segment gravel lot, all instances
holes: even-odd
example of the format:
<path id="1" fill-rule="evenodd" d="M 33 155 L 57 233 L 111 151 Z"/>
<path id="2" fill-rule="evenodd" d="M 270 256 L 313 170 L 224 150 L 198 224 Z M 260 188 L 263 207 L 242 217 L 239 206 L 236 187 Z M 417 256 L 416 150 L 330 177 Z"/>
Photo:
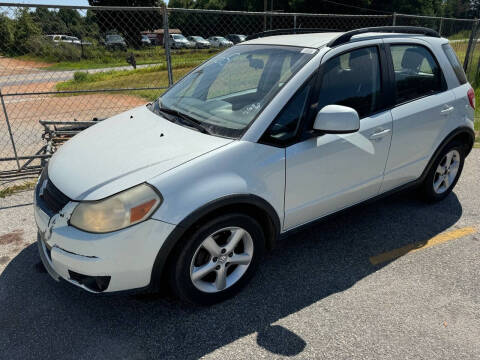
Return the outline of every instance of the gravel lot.
<path id="1" fill-rule="evenodd" d="M 410 191 L 351 211 L 305 231 L 292 235 L 267 256 L 252 284 L 235 298 L 210 308 L 191 307 L 161 295 L 140 295 L 94 296 L 65 283 L 55 283 L 42 269 L 34 242 L 36 236 L 31 204 L 32 192 L 26 192 L 0 200 L 0 357 L 11 359 L 61 358 L 66 359 L 136 359 L 153 358 L 170 359 L 219 358 L 238 359 L 295 357 L 302 359 L 321 358 L 344 359 L 480 359 L 480 235 L 476 233 L 421 250 L 375 266 L 369 262 L 370 257 L 413 243 L 424 243 L 435 235 L 470 226 L 480 230 L 480 150 L 476 149 L 468 158 L 461 178 L 454 192 L 440 204 L 427 205 L 417 200 Z"/>

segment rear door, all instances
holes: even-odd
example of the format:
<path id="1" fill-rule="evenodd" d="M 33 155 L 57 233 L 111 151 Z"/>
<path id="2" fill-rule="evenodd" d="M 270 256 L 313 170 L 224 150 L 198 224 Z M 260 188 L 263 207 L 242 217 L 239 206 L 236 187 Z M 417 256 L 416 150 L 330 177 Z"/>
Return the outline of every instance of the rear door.
<path id="1" fill-rule="evenodd" d="M 415 40 L 385 39 L 387 54 L 390 64 L 391 76 L 394 80 L 395 88 L 395 101 L 391 112 L 393 120 L 393 137 L 381 192 L 387 191 L 416 179 L 420 177 L 432 153 L 432 149 L 438 141 L 447 123 L 455 111 L 455 96 L 453 92 L 448 90 L 445 78 L 440 66 L 428 44 Z"/>

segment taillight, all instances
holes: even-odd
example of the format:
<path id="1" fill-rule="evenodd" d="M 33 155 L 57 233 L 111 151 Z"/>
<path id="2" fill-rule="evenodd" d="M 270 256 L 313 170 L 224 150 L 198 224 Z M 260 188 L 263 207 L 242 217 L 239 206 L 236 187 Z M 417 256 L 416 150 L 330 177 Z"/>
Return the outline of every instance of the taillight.
<path id="1" fill-rule="evenodd" d="M 467 93 L 468 98 L 471 106 L 474 110 L 475 108 L 475 94 L 473 89 L 471 88 L 470 88 Z"/>

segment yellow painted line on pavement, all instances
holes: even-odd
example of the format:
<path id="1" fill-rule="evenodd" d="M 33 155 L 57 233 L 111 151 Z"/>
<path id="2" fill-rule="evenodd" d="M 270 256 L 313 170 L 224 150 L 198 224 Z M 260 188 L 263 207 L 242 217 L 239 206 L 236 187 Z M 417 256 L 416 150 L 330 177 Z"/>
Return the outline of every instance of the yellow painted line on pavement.
<path id="1" fill-rule="evenodd" d="M 411 253 L 456 239 L 469 235 L 476 233 L 476 228 L 472 227 L 467 227 L 445 232 L 435 236 L 424 242 L 419 242 L 406 245 L 400 248 L 395 249 L 369 258 L 372 265 L 377 265 L 381 263 L 393 260 L 406 254 Z"/>

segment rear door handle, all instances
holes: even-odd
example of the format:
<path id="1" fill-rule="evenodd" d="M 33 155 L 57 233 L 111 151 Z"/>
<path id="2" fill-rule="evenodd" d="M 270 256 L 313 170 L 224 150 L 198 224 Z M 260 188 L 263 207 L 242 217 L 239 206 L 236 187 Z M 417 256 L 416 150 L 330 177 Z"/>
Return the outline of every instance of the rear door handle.
<path id="1" fill-rule="evenodd" d="M 452 106 L 446 106 L 442 111 L 441 109 L 441 114 L 443 115 L 447 115 L 453 111 L 454 109 L 454 107 Z"/>
<path id="2" fill-rule="evenodd" d="M 391 129 L 383 129 L 383 130 L 376 132 L 371 135 L 370 134 L 370 139 L 375 140 L 373 139 L 378 139 L 387 135 L 391 132 Z"/>

